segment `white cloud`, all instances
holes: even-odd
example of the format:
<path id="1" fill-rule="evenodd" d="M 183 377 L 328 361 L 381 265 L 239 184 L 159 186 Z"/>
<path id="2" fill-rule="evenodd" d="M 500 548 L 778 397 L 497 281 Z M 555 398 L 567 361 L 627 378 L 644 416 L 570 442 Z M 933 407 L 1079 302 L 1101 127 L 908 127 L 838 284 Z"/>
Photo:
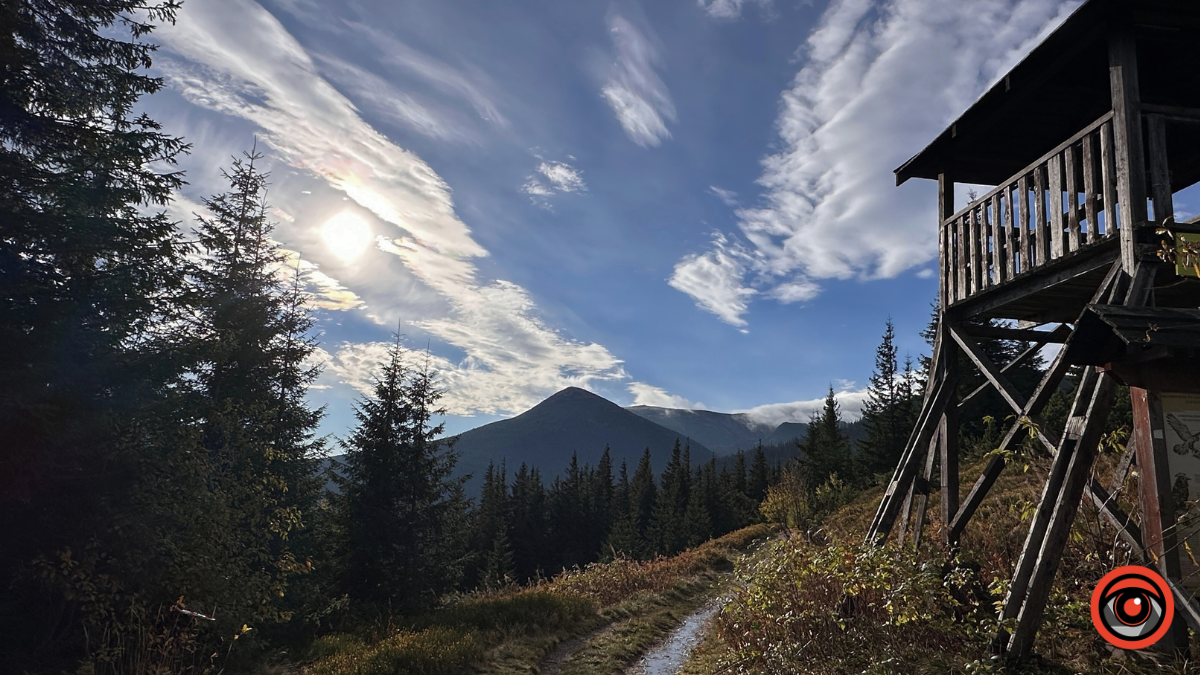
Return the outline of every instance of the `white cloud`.
<path id="1" fill-rule="evenodd" d="M 457 414 L 519 412 L 565 386 L 586 386 L 593 381 L 628 379 L 619 360 L 601 345 L 570 340 L 542 323 L 531 298 L 523 288 L 506 281 L 480 281 L 472 259 L 488 255 L 455 212 L 449 186 L 418 155 L 397 146 L 360 118 L 354 106 L 323 79 L 306 51 L 269 12 L 249 0 L 214 0 L 186 5 L 177 25 L 163 27 L 159 35 L 167 53 L 157 61 L 171 85 L 196 105 L 250 121 L 262 131 L 259 138 L 295 168 L 313 173 L 395 229 L 377 238 L 377 245 L 444 300 L 444 315 L 416 319 L 410 323 L 457 349 L 463 356 L 454 361 L 435 357 L 432 361 L 450 389 L 445 402 Z M 360 382 L 378 355 L 378 345 L 344 345 L 333 357 L 329 370 L 348 381 Z M 432 78 L 451 74 L 426 57 L 401 49 L 390 57 Z M 402 283 L 407 274 L 384 262 L 371 268 L 369 282 L 374 290 Z M 474 102 L 482 116 L 502 121 L 489 102 L 478 98 L 467 80 L 451 80 L 443 84 Z M 392 325 L 396 316 L 383 316 Z"/>
<path id="2" fill-rule="evenodd" d="M 768 7 L 772 4 L 772 0 L 697 0 L 698 4 L 709 16 L 720 19 L 735 19 L 741 17 L 742 7 L 747 4 L 757 4 L 764 8 Z"/>
<path id="3" fill-rule="evenodd" d="M 733 191 L 724 189 L 714 186 L 710 186 L 709 191 L 720 199 L 726 206 L 735 207 L 739 205 L 737 198 L 737 193 Z"/>
<path id="4" fill-rule="evenodd" d="M 649 29 L 641 30 L 623 16 L 613 13 L 609 15 L 608 24 L 616 53 L 614 61 L 600 92 L 612 109 L 622 127 L 631 140 L 643 147 L 657 146 L 671 135 L 665 123 L 676 120 L 676 111 L 667 88 L 655 69 L 661 62 L 657 39 Z"/>
<path id="5" fill-rule="evenodd" d="M 1078 0 L 890 0 L 878 4 L 870 0 L 832 0 L 801 53 L 805 63 L 783 95 L 777 124 L 781 150 L 764 158 L 759 184 L 765 189 L 761 206 L 739 210 L 739 234 L 746 244 L 747 258 L 741 270 L 765 296 L 786 302 L 813 297 L 824 279 L 873 279 L 893 277 L 936 256 L 935 206 L 930 185 L 896 189 L 892 170 L 925 145 L 989 86 L 1079 5 Z M 695 294 L 698 304 L 728 321 L 730 316 L 742 316 L 736 304 L 706 302 Z M 707 254 L 686 256 L 681 266 L 721 252 L 724 242 Z M 722 287 L 735 288 L 747 285 L 741 278 L 725 277 Z"/>
<path id="6" fill-rule="evenodd" d="M 815 399 L 762 405 L 734 412 L 743 414 L 756 423 L 774 428 L 785 422 L 808 422 L 814 414 L 824 409 L 825 396 Z M 853 383 L 842 382 L 840 388 L 835 393 L 843 420 L 848 422 L 860 419 L 863 404 L 868 394 L 866 389 L 853 389 Z"/>
<path id="7" fill-rule="evenodd" d="M 448 124 L 450 116 L 444 109 L 436 111 L 416 100 L 410 95 L 399 90 L 383 78 L 360 67 L 329 55 L 318 55 L 317 60 L 321 66 L 321 72 L 330 78 L 357 100 L 360 105 L 390 122 L 435 139 L 461 141 L 476 140 L 459 126 Z"/>
<path id="8" fill-rule="evenodd" d="M 746 269 L 746 255 L 738 246 L 730 244 L 723 234 L 714 235 L 714 243 L 711 250 L 703 254 L 691 254 L 676 264 L 669 285 L 691 296 L 699 307 L 711 312 L 733 326 L 745 326 L 746 322 L 741 316 L 746 312 L 749 300 L 757 291 L 742 284 Z"/>
<path id="9" fill-rule="evenodd" d="M 285 263 L 287 267 L 298 272 L 307 292 L 312 298 L 311 305 L 317 308 L 335 311 L 344 311 L 367 307 L 358 295 L 344 286 L 336 279 L 321 271 L 317 264 L 302 258 L 299 252 L 281 248 L 280 252 L 286 256 Z"/>
<path id="10" fill-rule="evenodd" d="M 569 192 L 586 191 L 586 186 L 579 171 L 565 162 L 550 161 L 543 162 L 537 167 L 538 171 L 544 175 L 554 188 L 562 192 Z"/>
<path id="11" fill-rule="evenodd" d="M 640 405 L 669 408 L 688 409 L 706 409 L 702 402 L 692 402 L 684 397 L 671 394 L 664 389 L 641 382 L 633 382 L 628 385 L 628 391 L 634 395 L 633 405 Z"/>

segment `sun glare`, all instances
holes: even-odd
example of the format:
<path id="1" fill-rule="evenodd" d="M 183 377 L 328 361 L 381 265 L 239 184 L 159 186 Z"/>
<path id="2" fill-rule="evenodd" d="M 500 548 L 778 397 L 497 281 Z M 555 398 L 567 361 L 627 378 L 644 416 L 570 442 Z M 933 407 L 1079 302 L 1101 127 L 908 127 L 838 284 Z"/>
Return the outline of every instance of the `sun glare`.
<path id="1" fill-rule="evenodd" d="M 322 234 L 325 243 L 333 253 L 346 262 L 356 259 L 367 247 L 371 243 L 372 234 L 368 224 L 362 217 L 350 212 L 343 212 L 329 219 L 324 226 Z"/>

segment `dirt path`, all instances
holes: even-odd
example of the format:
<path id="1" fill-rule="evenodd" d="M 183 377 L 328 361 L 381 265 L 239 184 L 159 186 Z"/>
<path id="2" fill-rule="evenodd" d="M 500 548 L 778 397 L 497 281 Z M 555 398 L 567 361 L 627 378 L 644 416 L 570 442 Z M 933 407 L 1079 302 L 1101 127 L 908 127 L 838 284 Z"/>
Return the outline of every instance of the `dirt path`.
<path id="1" fill-rule="evenodd" d="M 649 650 L 625 671 L 625 675 L 675 675 L 688 659 L 692 652 L 700 643 L 711 624 L 712 620 L 727 601 L 725 597 L 717 597 L 685 619 L 682 624 L 657 645 Z"/>

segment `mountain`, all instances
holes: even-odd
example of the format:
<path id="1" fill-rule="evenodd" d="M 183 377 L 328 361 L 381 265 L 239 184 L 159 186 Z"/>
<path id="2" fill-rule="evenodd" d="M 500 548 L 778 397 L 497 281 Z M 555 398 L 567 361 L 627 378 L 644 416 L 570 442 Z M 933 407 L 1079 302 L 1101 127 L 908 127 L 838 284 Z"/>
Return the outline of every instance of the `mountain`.
<path id="1" fill-rule="evenodd" d="M 455 450 L 459 453 L 456 475 L 473 475 L 467 486 L 468 494 L 476 494 L 489 462 L 499 463 L 504 459 L 510 476 L 522 462 L 540 469 L 544 480 L 548 483 L 568 467 L 573 453 L 577 452 L 579 464 L 596 465 L 606 445 L 610 447 L 615 472 L 622 460 L 628 461 L 631 475 L 644 450 L 649 446 L 655 471 L 664 468 L 676 439 L 685 444 L 690 437 L 687 433 L 669 429 L 585 390 L 572 387 L 558 392 L 526 412 L 509 419 L 491 423 L 465 432 L 456 437 Z M 711 456 L 704 444 L 691 440 L 691 450 L 694 458 Z"/>
<path id="2" fill-rule="evenodd" d="M 761 440 L 764 445 L 774 443 L 775 428 L 758 423 L 745 414 L 669 408 L 639 405 L 625 408 L 625 410 L 698 441 L 717 454 L 726 454 L 755 447 Z M 801 437 L 805 425 L 796 425 L 802 428 Z"/>

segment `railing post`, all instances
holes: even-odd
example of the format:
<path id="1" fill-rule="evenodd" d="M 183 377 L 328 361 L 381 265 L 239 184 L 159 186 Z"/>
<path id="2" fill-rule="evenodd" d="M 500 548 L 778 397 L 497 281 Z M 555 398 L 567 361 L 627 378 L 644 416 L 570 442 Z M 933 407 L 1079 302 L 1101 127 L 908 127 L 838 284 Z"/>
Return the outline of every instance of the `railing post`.
<path id="1" fill-rule="evenodd" d="M 1126 274 L 1132 274 L 1136 267 L 1136 227 L 1147 220 L 1144 160 L 1140 104 L 1140 93 L 1137 72 L 1137 50 L 1132 21 L 1114 27 L 1109 39 L 1110 84 L 1114 116 L 1113 124 L 1121 237 L 1122 261 Z"/>
<path id="2" fill-rule="evenodd" d="M 940 303 L 943 310 L 951 303 L 954 295 L 949 291 L 951 275 L 955 274 L 950 263 L 954 256 L 949 248 L 951 244 L 949 233 L 952 226 L 946 222 L 954 213 L 954 182 L 944 173 L 940 173 L 938 177 L 938 221 L 939 243 L 939 274 L 940 284 L 939 293 Z"/>

